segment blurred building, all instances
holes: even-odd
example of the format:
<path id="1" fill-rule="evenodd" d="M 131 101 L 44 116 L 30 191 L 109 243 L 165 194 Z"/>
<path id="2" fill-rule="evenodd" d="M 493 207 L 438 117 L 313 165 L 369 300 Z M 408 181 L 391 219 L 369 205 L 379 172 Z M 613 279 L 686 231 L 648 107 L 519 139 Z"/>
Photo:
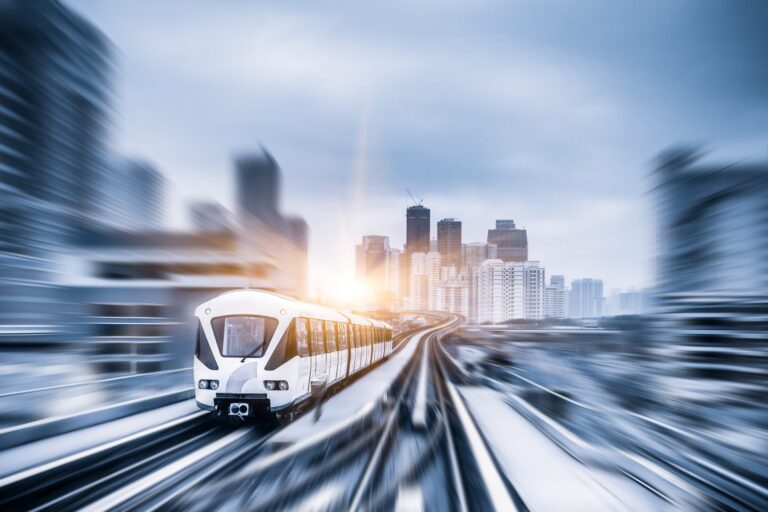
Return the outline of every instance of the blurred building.
<path id="1" fill-rule="evenodd" d="M 604 300 L 603 283 L 601 279 L 587 278 L 572 280 L 571 287 L 568 296 L 568 316 L 571 318 L 594 318 L 603 316 Z"/>
<path id="2" fill-rule="evenodd" d="M 295 285 L 281 291 L 294 297 L 302 297 L 306 295 L 308 268 L 308 228 L 304 219 L 297 216 L 284 216 L 279 207 L 280 181 L 280 169 L 275 159 L 262 145 L 256 152 L 239 154 L 235 159 L 238 219 L 237 230 L 242 238 L 253 241 L 256 233 L 260 235 L 259 241 L 254 243 L 262 245 L 261 249 L 296 275 Z"/>
<path id="3" fill-rule="evenodd" d="M 262 146 L 258 151 L 241 154 L 235 158 L 237 193 L 237 202 L 241 223 L 245 224 L 254 219 L 261 221 L 266 227 L 280 231 L 282 227 L 282 218 L 279 212 L 280 182 L 280 169 L 273 156 Z"/>
<path id="4" fill-rule="evenodd" d="M 367 235 L 362 237 L 362 243 L 356 246 L 356 275 L 358 280 L 365 283 L 371 295 L 379 306 L 391 306 L 399 294 L 400 251 L 390 248 L 388 236 Z"/>
<path id="5" fill-rule="evenodd" d="M 740 163 L 725 165 L 707 165 L 699 162 L 697 153 L 687 148 L 662 153 L 655 175 L 658 184 L 655 190 L 659 222 L 658 293 L 656 299 L 659 323 L 658 339 L 663 359 L 672 365 L 663 381 L 669 402 L 678 413 L 715 428 L 714 421 L 727 422 L 732 430 L 742 432 L 764 427 L 763 398 L 768 390 L 768 233 L 768 165 Z"/>
<path id="6" fill-rule="evenodd" d="M 63 278 L 61 285 L 66 287 L 68 297 L 79 306 L 79 332 L 87 361 L 106 372 L 145 372 L 190 365 L 195 325 L 193 311 L 198 304 L 224 291 L 248 286 L 256 288 L 280 291 L 296 288 L 295 276 L 259 243 L 257 232 L 252 241 L 244 240 L 232 233 L 129 232 L 110 231 L 88 234 L 62 262 Z"/>
<path id="7" fill-rule="evenodd" d="M 554 275 L 550 277 L 550 283 L 545 287 L 544 294 L 544 318 L 561 320 L 565 318 L 566 313 L 565 302 L 566 293 L 565 292 L 565 280 L 563 275 Z"/>
<path id="8" fill-rule="evenodd" d="M 462 261 L 462 227 L 461 222 L 452 218 L 447 218 L 437 222 L 437 250 L 441 255 L 443 266 L 454 266 L 460 268 Z"/>
<path id="9" fill-rule="evenodd" d="M 167 179 L 148 162 L 131 158 L 115 157 L 102 178 L 102 183 L 99 189 L 99 199 L 103 206 L 104 213 L 97 219 L 99 224 L 109 228 L 130 231 L 146 231 L 159 230 L 163 228 L 165 218 Z"/>
<path id="10" fill-rule="evenodd" d="M 224 233 L 233 232 L 235 229 L 235 222 L 230 211 L 217 201 L 196 201 L 189 204 L 188 208 L 188 212 L 193 231 L 198 232 Z"/>
<path id="11" fill-rule="evenodd" d="M 60 325 L 72 311 L 56 282 L 58 271 L 54 257 L 75 238 L 80 227 L 89 225 L 104 212 L 98 197 L 101 179 L 107 168 L 106 146 L 110 109 L 111 48 L 106 38 L 90 24 L 57 1 L 4 0 L 0 6 L 0 192 L 0 339 L 18 342 L 56 340 L 61 332 Z"/>
<path id="12" fill-rule="evenodd" d="M 523 262 L 528 260 L 528 249 L 527 232 L 523 229 L 516 229 L 513 220 L 508 219 L 496 220 L 496 228 L 488 230 L 487 240 L 488 244 L 494 244 L 497 248 L 497 257 L 505 262 Z"/>
<path id="13" fill-rule="evenodd" d="M 650 312 L 651 304 L 651 294 L 648 290 L 640 289 L 631 289 L 626 291 L 616 290 L 612 290 L 609 294 L 606 300 L 606 316 L 644 315 Z"/>
<path id="14" fill-rule="evenodd" d="M 510 320 L 540 320 L 544 318 L 544 292 L 545 270 L 536 262 L 504 262 L 498 259 L 484 261 L 481 265 L 478 274 L 477 297 L 478 309 L 477 321 L 481 323 L 487 322 L 498 323 Z"/>

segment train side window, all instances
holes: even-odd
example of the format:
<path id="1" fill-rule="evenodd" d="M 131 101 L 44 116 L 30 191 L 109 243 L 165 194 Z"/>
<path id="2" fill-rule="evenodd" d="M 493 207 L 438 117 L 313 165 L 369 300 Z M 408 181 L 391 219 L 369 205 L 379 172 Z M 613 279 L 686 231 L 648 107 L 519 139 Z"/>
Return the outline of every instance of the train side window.
<path id="1" fill-rule="evenodd" d="M 335 322 L 327 321 L 325 322 L 326 330 L 326 345 L 329 352 L 333 352 L 337 351 L 337 342 L 336 329 Z"/>
<path id="2" fill-rule="evenodd" d="M 317 355 L 325 353 L 324 335 L 323 322 L 320 320 L 310 320 L 311 332 L 312 354 Z"/>
<path id="3" fill-rule="evenodd" d="M 338 334 L 338 340 L 339 350 L 346 351 L 347 349 L 347 325 L 342 323 L 337 324 Z"/>
<path id="4" fill-rule="evenodd" d="M 297 318 L 295 322 L 296 349 L 299 357 L 305 357 L 309 355 L 309 348 L 308 335 L 307 320 L 303 318 Z"/>

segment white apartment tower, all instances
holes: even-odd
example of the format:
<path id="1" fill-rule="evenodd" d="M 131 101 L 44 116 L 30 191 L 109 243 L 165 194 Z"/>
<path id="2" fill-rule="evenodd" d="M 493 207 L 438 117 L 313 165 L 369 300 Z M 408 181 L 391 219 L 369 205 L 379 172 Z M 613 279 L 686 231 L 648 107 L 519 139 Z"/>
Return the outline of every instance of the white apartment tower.
<path id="1" fill-rule="evenodd" d="M 545 270 L 536 262 L 504 262 L 498 259 L 492 259 L 482 263 L 477 273 L 477 322 L 486 322 L 497 323 L 509 320 L 538 320 L 544 318 L 544 280 Z"/>
<path id="2" fill-rule="evenodd" d="M 550 284 L 545 287 L 544 294 L 544 317 L 547 318 L 560 320 L 565 318 L 566 314 L 565 308 L 566 302 L 565 296 L 566 296 L 564 276 L 560 275 L 553 275 L 550 279 Z"/>

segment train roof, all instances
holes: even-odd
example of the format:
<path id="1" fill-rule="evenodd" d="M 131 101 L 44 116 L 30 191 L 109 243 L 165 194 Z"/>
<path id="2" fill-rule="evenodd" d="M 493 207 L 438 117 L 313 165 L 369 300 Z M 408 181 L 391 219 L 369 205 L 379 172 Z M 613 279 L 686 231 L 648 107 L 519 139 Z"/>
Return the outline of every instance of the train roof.
<path id="1" fill-rule="evenodd" d="M 244 301 L 249 302 L 257 302 L 259 306 L 273 308 L 284 314 L 282 310 L 291 311 L 294 315 L 333 321 L 344 322 L 348 321 L 358 325 L 362 325 L 386 328 L 391 328 L 390 324 L 349 312 L 315 304 L 299 301 L 284 295 L 261 289 L 239 289 L 225 292 L 213 298 L 198 306 L 195 314 L 200 314 L 199 310 L 205 306 L 210 306 L 220 302 L 229 303 Z"/>

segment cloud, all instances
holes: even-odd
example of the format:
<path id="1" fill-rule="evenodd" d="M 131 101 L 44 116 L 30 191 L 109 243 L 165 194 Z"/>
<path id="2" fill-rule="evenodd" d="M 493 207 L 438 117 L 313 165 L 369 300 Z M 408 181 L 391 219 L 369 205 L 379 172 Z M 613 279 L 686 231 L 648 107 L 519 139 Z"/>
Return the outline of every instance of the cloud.
<path id="1" fill-rule="evenodd" d="M 465 240 L 481 240 L 496 217 L 511 217 L 530 228 L 531 251 L 551 272 L 604 277 L 609 287 L 649 284 L 653 251 L 653 210 L 647 197 L 649 160 L 669 143 L 708 142 L 728 156 L 763 153 L 768 122 L 768 72 L 761 59 L 768 51 L 768 9 L 763 2 L 740 2 L 740 7 L 691 1 L 621 4 L 605 1 L 545 3 L 535 1 L 338 3 L 304 2 L 111 2 L 72 0 L 70 4 L 101 27 L 120 49 L 118 144 L 127 151 L 148 154 L 173 178 L 182 196 L 213 194 L 227 204 L 233 196 L 231 153 L 265 143 L 285 169 L 285 208 L 303 214 L 310 223 L 313 261 L 335 273 L 351 272 L 352 242 L 364 233 L 390 234 L 394 243 L 403 243 L 406 187 L 423 196 L 435 219 L 454 216 L 464 220 Z"/>

